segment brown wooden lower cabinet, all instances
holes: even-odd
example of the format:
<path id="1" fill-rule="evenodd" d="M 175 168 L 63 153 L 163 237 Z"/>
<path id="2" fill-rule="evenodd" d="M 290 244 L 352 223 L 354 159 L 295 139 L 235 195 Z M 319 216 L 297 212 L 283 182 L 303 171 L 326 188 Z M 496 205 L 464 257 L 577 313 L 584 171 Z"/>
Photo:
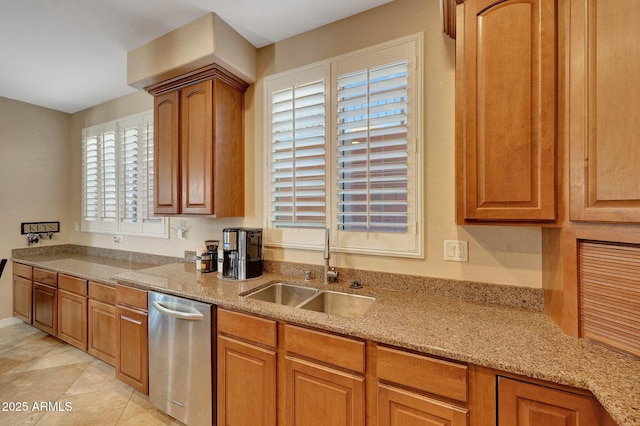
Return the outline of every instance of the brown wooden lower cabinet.
<path id="1" fill-rule="evenodd" d="M 105 362 L 113 366 L 116 366 L 116 352 L 117 348 L 116 339 L 116 323 L 115 306 L 90 299 L 88 303 L 88 336 L 87 349 L 88 353 Z"/>
<path id="2" fill-rule="evenodd" d="M 59 289 L 57 301 L 58 309 L 58 338 L 76 347 L 85 351 L 87 350 L 87 297 Z"/>
<path id="3" fill-rule="evenodd" d="M 13 275 L 13 316 L 20 319 L 28 324 L 32 323 L 32 280 L 17 275 Z"/>
<path id="4" fill-rule="evenodd" d="M 57 336 L 57 295 L 58 291 L 56 287 L 34 282 L 33 285 L 33 326 L 34 326 L 52 335 Z"/>
<path id="5" fill-rule="evenodd" d="M 141 393 L 148 394 L 148 332 L 147 328 L 148 320 L 146 312 L 140 311 L 117 305 L 115 309 L 116 318 L 117 336 L 116 377 L 120 380 L 128 384 Z"/>
<path id="6" fill-rule="evenodd" d="M 148 326 L 147 303 L 147 291 L 121 286 L 116 286 L 116 300 L 115 315 L 117 340 L 116 363 L 116 377 L 120 380 L 142 393 L 148 394 Z"/>
<path id="7" fill-rule="evenodd" d="M 218 336 L 218 425 L 249 425 L 276 426 L 276 351 L 232 339 L 222 336 Z"/>
<path id="8" fill-rule="evenodd" d="M 539 385 L 503 377 L 498 377 L 498 423 L 516 426 L 542 425 L 549 426 L 588 426 L 601 425 L 601 410 L 599 404 L 593 398 Z"/>
<path id="9" fill-rule="evenodd" d="M 416 393 L 388 385 L 378 384 L 378 426 L 464 426 L 468 424 L 468 411 L 463 408 Z"/>
<path id="10" fill-rule="evenodd" d="M 275 426 L 277 422 L 276 411 L 276 362 L 277 330 L 275 321 L 230 311 L 218 308 L 217 393 L 217 425 Z"/>
<path id="11" fill-rule="evenodd" d="M 319 364 L 287 356 L 285 362 L 286 387 L 285 391 L 286 409 L 286 425 L 313 426 L 320 424 L 343 426 L 365 425 L 365 380 L 363 376 L 338 370 Z"/>

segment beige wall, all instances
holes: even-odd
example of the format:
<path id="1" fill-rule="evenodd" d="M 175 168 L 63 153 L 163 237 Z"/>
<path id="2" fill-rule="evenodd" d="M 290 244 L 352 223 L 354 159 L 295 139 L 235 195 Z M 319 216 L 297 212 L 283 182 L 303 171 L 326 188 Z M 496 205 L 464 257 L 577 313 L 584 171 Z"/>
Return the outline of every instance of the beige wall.
<path id="1" fill-rule="evenodd" d="M 39 246 L 64 243 L 69 241 L 71 233 L 69 215 L 71 148 L 69 141 L 69 115 L 64 113 L 0 97 L 0 258 L 10 258 L 12 248 L 27 247 L 26 236 L 20 234 L 20 222 L 49 221 L 60 221 L 61 232 L 54 235 L 54 239 L 40 242 Z M 0 279 L 0 319 L 12 317 L 12 269 L 9 263 Z"/>
<path id="2" fill-rule="evenodd" d="M 499 227 L 460 227 L 455 225 L 454 170 L 454 78 L 455 52 L 454 41 L 443 34 L 438 0 L 396 0 L 388 4 L 261 49 L 258 58 L 258 82 L 255 86 L 255 101 L 247 112 L 247 119 L 255 121 L 256 157 L 262 157 L 264 144 L 262 116 L 263 108 L 263 77 L 417 32 L 424 32 L 424 134 L 425 176 L 426 260 L 407 260 L 356 255 L 332 255 L 332 262 L 340 266 L 374 270 L 534 287 L 541 288 L 541 232 L 539 228 Z M 445 239 L 469 240 L 469 263 L 443 262 L 443 243 Z M 267 257 L 297 262 L 322 263 L 322 255 L 318 252 L 267 250 Z M 262 198 L 255 203 L 262 209 Z"/>
<path id="3" fill-rule="evenodd" d="M 123 244 L 113 243 L 111 235 L 73 232 L 72 239 L 74 243 L 179 256 L 186 250 L 194 250 L 202 246 L 205 239 L 221 237 L 221 230 L 228 226 L 262 226 L 263 195 L 261 190 L 265 139 L 263 133 L 263 78 L 269 75 L 410 34 L 424 32 L 425 95 L 424 123 L 426 250 L 425 260 L 402 260 L 373 256 L 334 254 L 331 261 L 337 266 L 532 287 L 541 288 L 541 232 L 539 228 L 499 227 L 460 227 L 454 224 L 454 42 L 442 33 L 438 0 L 396 0 L 384 6 L 260 49 L 258 55 L 258 82 L 250 87 L 246 95 L 246 214 L 244 219 L 185 219 L 193 226 L 186 240 L 177 240 L 173 231 L 169 240 L 125 236 Z M 71 214 L 73 223 L 80 222 L 80 152 L 82 128 L 153 108 L 150 95 L 140 92 L 89 109 L 73 115 L 71 121 L 71 141 L 73 145 Z M 471 262 L 462 264 L 442 261 L 444 239 L 469 240 Z M 272 259 L 322 264 L 322 253 L 314 251 L 267 249 L 266 257 Z"/>

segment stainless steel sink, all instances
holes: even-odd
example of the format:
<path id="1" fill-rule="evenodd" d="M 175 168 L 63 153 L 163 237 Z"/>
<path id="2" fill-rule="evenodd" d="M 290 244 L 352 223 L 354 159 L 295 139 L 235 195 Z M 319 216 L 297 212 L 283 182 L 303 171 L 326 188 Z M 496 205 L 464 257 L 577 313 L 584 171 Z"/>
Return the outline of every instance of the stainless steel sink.
<path id="1" fill-rule="evenodd" d="M 318 293 L 318 289 L 282 283 L 275 283 L 258 290 L 246 296 L 247 298 L 281 304 L 281 305 L 296 306 Z"/>
<path id="2" fill-rule="evenodd" d="M 300 308 L 335 315 L 352 318 L 359 318 L 363 316 L 376 299 L 372 297 L 353 294 L 330 291 L 322 291 L 310 299 L 299 306 Z"/>

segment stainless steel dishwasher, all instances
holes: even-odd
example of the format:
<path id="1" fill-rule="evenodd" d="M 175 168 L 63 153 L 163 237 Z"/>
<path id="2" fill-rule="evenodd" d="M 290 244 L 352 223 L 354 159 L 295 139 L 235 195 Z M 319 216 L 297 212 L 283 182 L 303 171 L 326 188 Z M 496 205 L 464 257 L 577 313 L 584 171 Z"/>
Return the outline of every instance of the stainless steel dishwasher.
<path id="1" fill-rule="evenodd" d="M 189 426 L 212 425 L 213 421 L 214 393 L 214 378 L 212 365 L 215 365 L 212 348 L 212 305 L 154 292 L 148 292 L 149 376 L 149 399 L 154 406 Z"/>

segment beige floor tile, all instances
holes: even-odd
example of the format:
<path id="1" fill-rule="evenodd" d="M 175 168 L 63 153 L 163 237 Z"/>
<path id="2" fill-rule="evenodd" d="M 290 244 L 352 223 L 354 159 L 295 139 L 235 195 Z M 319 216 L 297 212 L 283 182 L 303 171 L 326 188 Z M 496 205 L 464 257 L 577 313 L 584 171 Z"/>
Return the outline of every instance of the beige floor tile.
<path id="1" fill-rule="evenodd" d="M 61 425 L 68 426 L 79 425 L 83 426 L 88 425 L 115 425 L 128 402 L 134 390 L 116 389 L 112 389 L 74 395 L 63 395 L 58 401 L 60 407 L 65 407 L 67 411 L 52 411 L 45 414 L 38 423 L 44 425 Z"/>
<path id="2" fill-rule="evenodd" d="M 29 369 L 33 364 L 53 350 L 63 347 L 63 343 L 52 337 L 45 335 L 39 335 L 30 338 L 28 342 L 20 342 L 10 348 L 6 348 L 0 351 L 0 375 L 20 372 Z"/>
<path id="3" fill-rule="evenodd" d="M 81 363 L 92 363 L 95 359 L 94 357 L 72 346 L 64 344 L 64 345 L 49 352 L 31 365 L 27 370 L 35 370 Z"/>
<path id="4" fill-rule="evenodd" d="M 34 425 L 45 413 L 38 410 L 41 403 L 48 403 L 57 401 L 88 367 L 89 363 L 84 363 L 23 372 L 12 374 L 7 374 L 0 376 L 0 402 L 17 402 L 25 404 L 20 407 L 22 411 L 13 410 L 7 411 L 0 411 L 0 425 Z"/>
<path id="5" fill-rule="evenodd" d="M 167 425 L 181 425 L 183 424 L 164 413 L 154 408 L 149 401 L 147 396 L 136 391 L 129 401 L 117 424 L 119 426 L 144 426 Z"/>
<path id="6" fill-rule="evenodd" d="M 95 358 L 91 364 L 73 384 L 64 395 L 75 395 L 94 392 L 104 390 L 116 390 L 120 389 L 131 392 L 134 390 L 131 387 L 115 378 L 115 368 Z"/>
<path id="7" fill-rule="evenodd" d="M 28 371 L 0 376 L 0 401 L 55 401 L 62 396 L 89 366 L 89 363 L 81 363 L 71 365 Z"/>

